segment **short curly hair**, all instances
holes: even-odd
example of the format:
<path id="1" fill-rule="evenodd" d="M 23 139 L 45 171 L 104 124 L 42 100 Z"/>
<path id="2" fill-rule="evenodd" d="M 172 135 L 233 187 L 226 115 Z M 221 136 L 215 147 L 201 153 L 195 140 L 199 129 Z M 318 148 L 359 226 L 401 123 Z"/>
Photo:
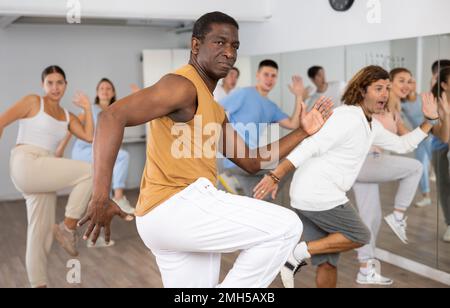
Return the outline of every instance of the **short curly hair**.
<path id="1" fill-rule="evenodd" d="M 211 12 L 204 15 L 199 18 L 195 23 L 193 29 L 192 37 L 196 38 L 202 41 L 211 30 L 211 24 L 226 24 L 231 25 L 239 29 L 239 26 L 236 20 L 230 16 L 221 12 L 215 11 L 217 12 Z"/>
<path id="2" fill-rule="evenodd" d="M 343 93 L 342 101 L 347 105 L 357 105 L 361 104 L 364 100 L 363 93 L 367 91 L 368 87 L 375 82 L 381 80 L 390 80 L 390 75 L 386 70 L 379 66 L 368 66 L 359 71 L 352 79 L 348 84 L 344 94 Z"/>

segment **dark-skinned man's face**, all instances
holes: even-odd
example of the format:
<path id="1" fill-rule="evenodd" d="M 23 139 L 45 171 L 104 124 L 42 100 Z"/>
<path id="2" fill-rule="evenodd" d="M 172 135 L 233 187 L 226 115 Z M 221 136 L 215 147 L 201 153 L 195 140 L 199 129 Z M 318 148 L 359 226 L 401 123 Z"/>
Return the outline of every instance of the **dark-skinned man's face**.
<path id="1" fill-rule="evenodd" d="M 203 40 L 198 42 L 198 46 L 197 61 L 209 76 L 217 80 L 226 77 L 229 71 L 235 64 L 237 57 L 237 51 L 239 47 L 238 29 L 232 25 L 224 24 L 211 24 L 211 31 L 207 34 Z"/>

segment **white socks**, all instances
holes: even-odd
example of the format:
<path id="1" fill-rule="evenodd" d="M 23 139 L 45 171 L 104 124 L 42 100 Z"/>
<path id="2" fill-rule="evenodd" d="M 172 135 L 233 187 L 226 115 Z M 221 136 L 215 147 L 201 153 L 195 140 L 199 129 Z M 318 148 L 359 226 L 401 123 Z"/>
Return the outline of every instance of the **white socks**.
<path id="1" fill-rule="evenodd" d="M 403 221 L 404 217 L 404 212 L 399 212 L 401 211 L 394 210 L 393 214 L 394 214 L 395 219 L 398 221 Z"/>
<path id="2" fill-rule="evenodd" d="M 308 248 L 306 242 L 300 242 L 296 247 L 293 254 L 294 254 L 295 259 L 299 262 L 303 261 L 303 260 L 311 258 L 311 256 L 309 252 L 308 253 Z"/>
<path id="3" fill-rule="evenodd" d="M 369 274 L 370 270 L 369 266 L 365 267 L 360 267 L 360 273 L 364 275 L 365 276 L 367 276 Z"/>

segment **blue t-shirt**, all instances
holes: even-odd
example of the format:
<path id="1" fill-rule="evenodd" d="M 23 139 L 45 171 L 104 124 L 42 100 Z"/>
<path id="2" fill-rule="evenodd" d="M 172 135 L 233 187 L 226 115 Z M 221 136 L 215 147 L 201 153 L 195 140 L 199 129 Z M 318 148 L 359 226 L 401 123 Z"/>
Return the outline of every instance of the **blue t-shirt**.
<path id="1" fill-rule="evenodd" d="M 72 152 L 74 151 L 78 151 L 83 150 L 87 148 L 92 148 L 93 146 L 93 144 L 92 143 L 88 143 L 80 139 L 76 139 L 76 140 L 73 147 Z M 94 125 L 95 128 L 97 126 L 98 118 L 98 117 L 102 110 L 98 105 L 93 105 L 92 108 L 92 113 Z"/>
<path id="2" fill-rule="evenodd" d="M 408 102 L 402 103 L 401 107 L 404 114 L 409 122 L 410 122 L 414 129 L 420 126 L 424 121 L 424 115 L 422 109 L 422 100 L 418 94 L 416 101 L 414 102 Z"/>
<path id="3" fill-rule="evenodd" d="M 450 148 L 449 147 L 449 145 L 445 143 L 442 142 L 438 137 L 434 136 L 432 138 L 432 151 L 438 151 L 446 149 Z"/>
<path id="4" fill-rule="evenodd" d="M 277 123 L 289 117 L 273 102 L 267 98 L 260 95 L 255 87 L 247 87 L 235 91 L 223 99 L 220 103 L 224 108 L 228 116 L 229 121 L 237 132 L 248 146 L 252 149 L 258 148 L 259 140 L 267 124 Z M 224 167 L 228 169 L 236 166 L 232 162 L 227 160 L 224 164 Z"/>

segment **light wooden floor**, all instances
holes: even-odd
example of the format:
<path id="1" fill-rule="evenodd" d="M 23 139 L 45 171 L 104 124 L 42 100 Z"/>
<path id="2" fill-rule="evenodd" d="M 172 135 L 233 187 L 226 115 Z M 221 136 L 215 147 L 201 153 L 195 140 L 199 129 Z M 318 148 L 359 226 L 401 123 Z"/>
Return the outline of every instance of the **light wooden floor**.
<path id="1" fill-rule="evenodd" d="M 407 233 L 409 241 L 408 245 L 403 245 L 384 221 L 383 221 L 378 239 L 377 246 L 383 249 L 434 268 L 438 268 L 446 272 L 450 272 L 450 244 L 443 241 L 442 238 L 446 228 L 445 223 L 441 209 L 437 205 L 435 189 L 432 182 L 432 195 L 433 205 L 425 208 L 417 208 L 413 206 L 407 211 L 408 221 Z M 381 185 L 380 189 L 382 206 L 384 215 L 390 214 L 393 210 L 394 204 L 394 196 L 399 183 L 387 183 Z M 420 200 L 420 195 L 418 194 L 415 199 Z M 350 199 L 354 200 L 352 194 L 350 194 Z"/>
<path id="2" fill-rule="evenodd" d="M 134 223 L 115 221 L 113 225 L 113 238 L 116 242 L 115 247 L 99 249 L 87 249 L 84 245 L 80 248 L 81 278 L 82 282 L 78 285 L 71 285 L 66 282 L 67 268 L 67 261 L 71 259 L 55 242 L 53 246 L 49 260 L 49 274 L 51 287 L 76 288 L 81 287 L 85 288 L 116 287 L 123 288 L 134 287 L 146 287 L 153 288 L 162 287 L 160 276 L 154 258 L 140 240 Z M 26 213 L 24 201 L 17 201 L 13 202 L 0 202 L 0 287 L 28 287 L 25 265 L 26 223 Z M 383 273 L 396 280 L 393 287 L 435 287 L 440 288 L 446 286 L 387 264 L 383 264 Z M 339 271 L 339 287 L 360 287 L 354 282 L 358 268 L 353 251 L 342 256 Z M 296 287 L 309 288 L 314 287 L 314 269 L 310 265 L 296 276 Z M 233 264 L 236 254 L 230 254 L 223 257 L 221 276 L 223 278 Z M 59 220 L 63 217 L 66 198 L 59 198 L 57 213 Z M 396 239 L 387 230 L 383 230 L 382 235 L 390 242 L 395 243 Z M 131 202 L 135 202 L 137 198 L 137 191 L 132 191 L 127 194 Z M 283 287 L 278 277 L 271 286 L 275 288 Z M 423 215 L 428 215 L 429 211 L 423 211 Z"/>

